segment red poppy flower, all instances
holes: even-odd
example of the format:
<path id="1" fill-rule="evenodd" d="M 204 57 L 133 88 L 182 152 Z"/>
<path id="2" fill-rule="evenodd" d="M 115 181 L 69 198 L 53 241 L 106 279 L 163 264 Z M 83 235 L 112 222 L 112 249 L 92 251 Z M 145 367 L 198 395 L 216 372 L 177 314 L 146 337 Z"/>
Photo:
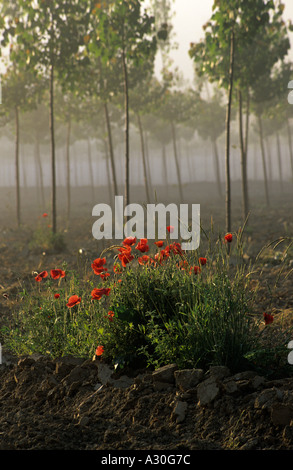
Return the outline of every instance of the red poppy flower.
<path id="1" fill-rule="evenodd" d="M 171 253 L 176 254 L 183 255 L 183 251 L 181 247 L 181 244 L 177 242 L 174 242 L 174 243 L 167 246 L 165 250 L 166 250 L 166 252 L 170 254 Z"/>
<path id="2" fill-rule="evenodd" d="M 60 295 L 59 293 L 55 293 L 54 296 L 55 299 L 57 299 L 61 296 Z"/>
<path id="3" fill-rule="evenodd" d="M 167 226 L 167 230 L 169 233 L 173 233 L 174 231 L 174 227 L 172 226 Z"/>
<path id="4" fill-rule="evenodd" d="M 43 213 L 42 217 L 45 217 L 43 218 L 48 217 L 48 214 L 47 213 Z"/>
<path id="5" fill-rule="evenodd" d="M 122 247 L 117 250 L 121 252 L 120 253 L 118 256 L 121 262 L 123 267 L 126 267 L 127 264 L 134 259 L 134 257 L 131 253 L 131 247 Z"/>
<path id="6" fill-rule="evenodd" d="M 104 265 L 106 262 L 106 258 L 98 258 L 94 260 L 91 266 L 93 270 L 96 275 L 100 275 L 103 271 L 107 271 L 107 268 L 104 267 Z"/>
<path id="7" fill-rule="evenodd" d="M 201 270 L 199 266 L 194 266 L 190 268 L 190 274 L 193 273 L 197 275 L 198 274 L 202 271 Z"/>
<path id="8" fill-rule="evenodd" d="M 123 270 L 122 269 L 120 264 L 117 264 L 113 266 L 113 269 L 114 273 L 119 273 Z"/>
<path id="9" fill-rule="evenodd" d="M 187 261 L 188 260 L 182 260 L 184 261 L 180 261 L 178 267 L 182 270 L 186 270 L 188 268 L 189 264 Z"/>
<path id="10" fill-rule="evenodd" d="M 104 351 L 104 347 L 102 345 L 98 345 L 95 352 L 96 356 L 100 356 L 102 355 Z"/>
<path id="11" fill-rule="evenodd" d="M 149 245 L 147 244 L 148 240 L 146 238 L 142 238 L 139 242 L 137 246 L 135 248 L 140 251 L 143 252 L 148 252 L 149 250 Z"/>
<path id="12" fill-rule="evenodd" d="M 165 241 L 160 240 L 156 242 L 154 242 L 156 246 L 158 246 L 160 248 L 163 246 L 164 242 Z"/>
<path id="13" fill-rule="evenodd" d="M 108 314 L 108 318 L 111 323 L 113 321 L 114 313 L 113 311 L 109 311 Z"/>
<path id="14" fill-rule="evenodd" d="M 105 279 L 111 275 L 108 273 L 101 273 L 100 276 L 103 280 L 107 280 Z"/>
<path id="15" fill-rule="evenodd" d="M 96 288 L 91 291 L 92 299 L 93 300 L 100 300 L 104 294 L 105 295 L 108 296 L 110 294 L 111 288 Z"/>
<path id="16" fill-rule="evenodd" d="M 50 272 L 52 279 L 55 279 L 64 278 L 66 274 L 65 271 L 64 271 L 60 269 L 52 269 Z"/>
<path id="17" fill-rule="evenodd" d="M 170 256 L 168 251 L 164 249 L 163 248 L 160 252 L 155 254 L 155 260 L 161 264 L 163 260 L 169 257 Z"/>
<path id="18" fill-rule="evenodd" d="M 67 304 L 66 304 L 68 308 L 72 308 L 73 306 L 77 305 L 81 302 L 81 298 L 76 295 L 72 295 L 69 299 Z"/>
<path id="19" fill-rule="evenodd" d="M 41 282 L 44 277 L 45 279 L 48 275 L 48 272 L 46 271 L 42 271 L 42 272 L 38 274 L 35 278 L 35 279 L 37 282 Z"/>
<path id="20" fill-rule="evenodd" d="M 130 237 L 125 238 L 123 242 L 121 243 L 125 246 L 131 246 L 135 244 L 136 242 L 136 237 L 128 236 Z"/>
<path id="21" fill-rule="evenodd" d="M 144 265 L 149 263 L 150 259 L 151 258 L 147 255 L 143 255 L 143 256 L 138 258 L 138 261 L 140 265 Z"/>
<path id="22" fill-rule="evenodd" d="M 231 243 L 233 238 L 233 237 L 231 233 L 227 233 L 229 234 L 226 234 L 224 238 L 226 242 Z"/>
<path id="23" fill-rule="evenodd" d="M 267 325 L 273 322 L 274 321 L 274 317 L 272 315 L 265 313 L 263 315 L 264 317 L 265 325 Z"/>
<path id="24" fill-rule="evenodd" d="M 206 265 L 207 259 L 203 257 L 200 257 L 199 260 L 200 265 Z"/>

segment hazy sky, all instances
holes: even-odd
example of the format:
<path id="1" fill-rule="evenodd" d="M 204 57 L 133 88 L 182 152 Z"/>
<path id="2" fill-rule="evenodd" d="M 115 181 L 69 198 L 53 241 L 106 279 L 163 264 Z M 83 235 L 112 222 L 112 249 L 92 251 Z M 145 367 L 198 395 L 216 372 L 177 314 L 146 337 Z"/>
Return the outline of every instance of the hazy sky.
<path id="1" fill-rule="evenodd" d="M 173 19 L 174 30 L 176 34 L 176 41 L 179 46 L 177 50 L 172 52 L 172 57 L 176 65 L 179 66 L 181 71 L 186 79 L 192 80 L 193 76 L 193 65 L 188 53 L 189 46 L 191 42 L 195 42 L 202 38 L 204 34 L 202 27 L 210 17 L 212 13 L 213 0 L 174 0 L 174 7 L 175 15 Z M 283 0 L 284 5 L 285 3 L 284 19 L 287 20 L 291 19 L 293 24 L 293 0 Z M 293 35 L 290 35 L 291 45 L 293 47 Z"/>

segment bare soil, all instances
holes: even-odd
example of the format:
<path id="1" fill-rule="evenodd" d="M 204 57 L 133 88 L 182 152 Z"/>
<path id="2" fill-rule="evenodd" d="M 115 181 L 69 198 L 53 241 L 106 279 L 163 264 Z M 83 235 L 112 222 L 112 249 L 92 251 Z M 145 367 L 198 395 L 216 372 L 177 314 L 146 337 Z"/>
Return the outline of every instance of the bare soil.
<path id="1" fill-rule="evenodd" d="M 276 370 L 270 377 L 259 376 L 256 372 L 248 371 L 237 374 L 226 371 L 226 375 L 216 377 L 213 383 L 217 390 L 205 403 L 200 400 L 200 385 L 214 376 L 212 370 L 204 371 L 200 383 L 182 386 L 174 378 L 157 383 L 151 370 L 125 371 L 119 375 L 113 371 L 113 381 L 103 383 L 101 368 L 103 361 L 62 357 L 56 360 L 40 356 L 21 358 L 13 357 L 2 342 L 4 359 L 0 369 L 0 450 L 91 450 L 106 451 L 149 450 L 186 452 L 196 450 L 293 450 L 293 375 L 290 368 L 282 376 Z M 77 188 L 73 193 L 71 221 L 66 223 L 66 199 L 64 190 L 59 189 L 59 204 L 58 227 L 64 234 L 66 248 L 60 252 L 33 248 L 29 245 L 36 227 L 45 221 L 41 216 L 47 209 L 41 206 L 35 189 L 22 190 L 22 226 L 16 227 L 13 189 L 1 190 L 0 263 L 0 327 L 17 306 L 16 294 L 33 272 L 54 265 L 59 266 L 64 260 L 71 266 L 78 267 L 78 250 L 83 247 L 89 259 L 99 256 L 105 245 L 93 239 L 91 229 L 93 223 L 91 193 L 88 188 Z M 256 265 L 251 287 L 259 283 L 259 293 L 253 313 L 260 316 L 265 312 L 274 315 L 275 341 L 293 326 L 292 249 L 283 262 L 281 256 L 286 246 L 285 242 L 274 249 L 266 249 Z M 251 183 L 251 213 L 244 234 L 245 261 L 255 261 L 256 256 L 265 245 L 279 237 L 293 237 L 293 183 L 287 183 L 282 192 L 278 183 L 271 184 L 271 206 L 267 207 L 264 200 L 262 182 Z M 186 202 L 200 203 L 203 226 L 209 231 L 212 218 L 215 233 L 218 229 L 224 234 L 224 199 L 218 196 L 212 184 L 197 184 L 185 186 Z M 233 232 L 242 227 L 240 185 L 236 182 L 233 186 Z M 160 202 L 177 202 L 177 187 L 169 188 L 168 201 L 163 189 L 157 188 L 157 198 Z M 139 203 L 144 188 L 133 188 L 132 199 Z M 94 203 L 109 202 L 103 197 L 108 188 L 101 188 Z M 178 402 L 184 413 L 178 414 Z"/>

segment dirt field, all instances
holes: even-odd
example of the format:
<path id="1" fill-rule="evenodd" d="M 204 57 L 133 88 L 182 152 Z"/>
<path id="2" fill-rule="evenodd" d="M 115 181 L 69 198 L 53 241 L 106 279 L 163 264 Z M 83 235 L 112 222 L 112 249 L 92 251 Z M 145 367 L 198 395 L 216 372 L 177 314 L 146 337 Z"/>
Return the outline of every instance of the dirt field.
<path id="1" fill-rule="evenodd" d="M 0 449 L 5 450 L 156 450 L 183 453 L 194 450 L 293 450 L 293 376 L 265 378 L 251 371 L 234 374 L 223 368 L 189 374 L 185 381 L 176 368 L 159 371 L 128 371 L 122 377 L 115 375 L 110 366 L 98 361 L 64 358 L 54 361 L 44 357 L 16 358 L 10 355 L 3 344 L 3 363 L 0 367 Z M 64 189 L 58 192 L 59 207 L 58 226 L 64 233 L 66 248 L 61 254 L 31 250 L 29 244 L 37 224 L 42 222 L 42 215 L 49 207 L 41 207 L 36 190 L 22 190 L 22 225 L 18 230 L 15 223 L 14 190 L 0 190 L 0 320 L 1 326 L 14 305 L 14 296 L 24 280 L 46 265 L 60 265 L 64 259 L 69 265 L 76 266 L 79 248 L 85 249 L 89 257 L 97 257 L 105 245 L 93 239 L 91 229 L 93 224 L 91 190 L 79 187 L 72 192 L 72 211 L 70 224 L 65 224 L 66 200 Z M 271 205 L 268 209 L 265 204 L 263 183 L 256 182 L 251 185 L 251 213 L 244 236 L 245 258 L 252 260 L 266 244 L 281 237 L 293 237 L 293 183 L 287 183 L 282 193 L 278 183 L 271 184 Z M 287 257 L 284 263 L 280 263 L 280 253 L 286 246 L 280 245 L 275 251 L 267 250 L 261 265 L 257 265 L 253 278 L 261 284 L 255 312 L 274 314 L 276 329 L 293 326 L 293 287 L 292 278 L 293 258 Z M 216 230 L 224 231 L 224 200 L 218 197 L 213 184 L 196 183 L 185 187 L 186 202 L 201 204 L 202 225 L 209 230 L 212 217 Z M 240 183 L 234 183 L 232 212 L 234 232 L 242 225 Z M 178 190 L 174 186 L 164 198 L 163 189 L 157 188 L 157 202 L 178 202 Z M 133 188 L 131 197 L 134 202 L 141 202 L 143 188 Z M 108 188 L 101 188 L 96 191 L 95 203 L 109 201 L 103 198 Z"/>

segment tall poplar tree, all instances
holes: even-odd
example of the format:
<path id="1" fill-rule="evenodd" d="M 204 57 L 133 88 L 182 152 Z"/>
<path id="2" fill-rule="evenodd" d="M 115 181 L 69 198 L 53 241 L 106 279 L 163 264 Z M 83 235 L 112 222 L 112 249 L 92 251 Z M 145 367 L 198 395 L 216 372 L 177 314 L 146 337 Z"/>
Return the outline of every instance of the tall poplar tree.
<path id="1" fill-rule="evenodd" d="M 197 44 L 191 44 L 189 53 L 196 63 L 196 70 L 201 75 L 207 75 L 211 81 L 216 81 L 227 90 L 226 131 L 225 171 L 226 175 L 226 232 L 231 231 L 231 193 L 230 170 L 230 127 L 233 93 L 251 86 L 251 82 L 261 73 L 270 73 L 273 65 L 289 48 L 289 42 L 287 37 L 282 37 L 272 53 L 272 49 L 268 55 L 262 47 L 269 45 L 276 32 L 275 24 L 282 26 L 280 16 L 283 9 L 272 0 L 214 0 L 212 17 L 204 26 L 205 38 Z M 242 150 L 247 149 L 243 142 L 242 101 L 242 95 L 238 95 L 240 106 L 240 138 Z M 246 184 L 246 154 L 242 151 L 242 165 L 244 186 Z M 247 200 L 244 193 L 244 212 L 247 213 Z M 265 58 L 266 62 L 259 60 Z"/>
<path id="2" fill-rule="evenodd" d="M 129 158 L 130 154 L 129 133 L 130 122 L 129 119 L 129 88 L 135 84 L 131 81 L 132 70 L 141 67 L 144 61 L 152 57 L 154 61 L 157 44 L 155 32 L 153 27 L 154 23 L 154 18 L 147 13 L 142 6 L 143 2 L 138 0 L 110 0 L 99 3 L 98 2 L 92 12 L 98 20 L 93 25 L 93 31 L 90 32 L 89 47 L 91 53 L 99 57 L 104 64 L 111 63 L 111 61 L 116 61 L 120 64 L 121 70 L 121 75 L 116 77 L 123 86 L 125 130 L 125 204 L 128 205 L 130 200 L 129 189 L 130 191 L 130 163 Z"/>
<path id="3" fill-rule="evenodd" d="M 69 0 L 65 2 L 61 0 L 18 0 L 15 11 L 6 10 L 7 19 L 4 37 L 4 44 L 10 42 L 18 44 L 17 53 L 11 58 L 21 67 L 31 70 L 36 70 L 48 79 L 49 87 L 49 121 L 51 148 L 51 206 L 52 230 L 55 235 L 57 229 L 56 182 L 56 161 L 54 115 L 54 87 L 56 78 L 66 87 L 73 86 L 76 77 L 74 73 L 76 60 L 80 47 L 84 46 L 84 39 L 87 29 L 87 23 L 90 12 L 86 1 Z"/>

